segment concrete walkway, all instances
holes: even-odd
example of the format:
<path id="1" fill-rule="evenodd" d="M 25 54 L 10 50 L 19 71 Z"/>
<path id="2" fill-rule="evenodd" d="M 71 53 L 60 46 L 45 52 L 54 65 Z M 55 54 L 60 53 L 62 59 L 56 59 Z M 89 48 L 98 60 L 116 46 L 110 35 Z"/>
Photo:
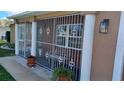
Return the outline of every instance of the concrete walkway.
<path id="1" fill-rule="evenodd" d="M 43 77 L 39 75 L 37 74 L 39 73 L 35 73 L 35 71 L 36 67 L 35 69 L 33 68 L 26 67 L 16 61 L 19 60 L 18 57 L 14 56 L 12 57 L 0 57 L 0 63 L 13 77 L 18 81 L 45 81 L 49 79 Z M 23 61 L 22 59 L 21 61 Z M 42 72 L 41 74 L 43 74 Z"/>

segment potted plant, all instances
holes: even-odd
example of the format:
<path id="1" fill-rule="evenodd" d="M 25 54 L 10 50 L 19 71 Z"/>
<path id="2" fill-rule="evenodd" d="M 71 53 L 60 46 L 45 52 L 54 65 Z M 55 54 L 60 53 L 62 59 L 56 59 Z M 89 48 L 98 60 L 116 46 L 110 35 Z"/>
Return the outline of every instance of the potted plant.
<path id="1" fill-rule="evenodd" d="M 35 66 L 36 65 L 35 58 L 36 60 L 35 56 L 30 55 L 30 56 L 27 57 L 27 65 L 31 67 Z"/>
<path id="2" fill-rule="evenodd" d="M 53 73 L 53 80 L 62 81 L 71 81 L 72 79 L 71 80 L 72 74 L 72 72 L 70 70 L 63 67 L 59 67 L 61 68 L 56 68 Z"/>

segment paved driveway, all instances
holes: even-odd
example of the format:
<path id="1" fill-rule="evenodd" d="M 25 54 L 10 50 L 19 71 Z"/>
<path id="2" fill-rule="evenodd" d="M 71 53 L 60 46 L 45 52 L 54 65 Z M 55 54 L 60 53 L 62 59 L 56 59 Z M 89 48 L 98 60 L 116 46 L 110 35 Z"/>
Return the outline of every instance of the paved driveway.
<path id="1" fill-rule="evenodd" d="M 47 80 L 43 78 L 35 73 L 31 70 L 30 69 L 32 68 L 29 69 L 18 63 L 15 56 L 13 57 L 0 57 L 0 63 L 13 77 L 18 81 L 43 81 Z"/>

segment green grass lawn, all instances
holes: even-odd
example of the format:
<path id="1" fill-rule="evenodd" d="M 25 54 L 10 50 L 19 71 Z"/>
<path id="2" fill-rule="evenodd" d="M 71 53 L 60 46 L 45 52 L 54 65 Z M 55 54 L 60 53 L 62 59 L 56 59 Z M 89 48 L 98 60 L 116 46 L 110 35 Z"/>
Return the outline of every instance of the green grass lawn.
<path id="1" fill-rule="evenodd" d="M 0 43 L 7 43 L 5 41 L 1 40 L 0 39 Z"/>
<path id="2" fill-rule="evenodd" d="M 3 66 L 0 65 L 0 81 L 15 81 L 15 79 L 5 70 Z"/>
<path id="3" fill-rule="evenodd" d="M 15 51 L 11 50 L 7 50 L 3 49 L 0 48 L 0 57 L 13 56 L 15 55 Z M 0 46 L 6 43 L 5 41 L 0 40 Z"/>

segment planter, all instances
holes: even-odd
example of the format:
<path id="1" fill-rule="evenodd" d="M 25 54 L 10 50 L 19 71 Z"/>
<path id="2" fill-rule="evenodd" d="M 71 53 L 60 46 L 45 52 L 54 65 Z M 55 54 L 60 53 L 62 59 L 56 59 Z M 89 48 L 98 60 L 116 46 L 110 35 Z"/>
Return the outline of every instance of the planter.
<path id="1" fill-rule="evenodd" d="M 65 76 L 57 76 L 59 77 L 55 80 L 60 81 L 71 81 L 71 79 Z"/>
<path id="2" fill-rule="evenodd" d="M 72 72 L 70 70 L 63 67 L 62 67 L 55 69 L 53 73 L 53 78 L 52 76 L 53 80 L 60 81 L 71 81 L 72 79 L 71 80 L 72 74 Z"/>
<path id="3" fill-rule="evenodd" d="M 36 64 L 35 59 L 37 59 L 33 56 L 29 56 L 27 59 L 27 65 L 30 67 L 34 67 Z"/>

